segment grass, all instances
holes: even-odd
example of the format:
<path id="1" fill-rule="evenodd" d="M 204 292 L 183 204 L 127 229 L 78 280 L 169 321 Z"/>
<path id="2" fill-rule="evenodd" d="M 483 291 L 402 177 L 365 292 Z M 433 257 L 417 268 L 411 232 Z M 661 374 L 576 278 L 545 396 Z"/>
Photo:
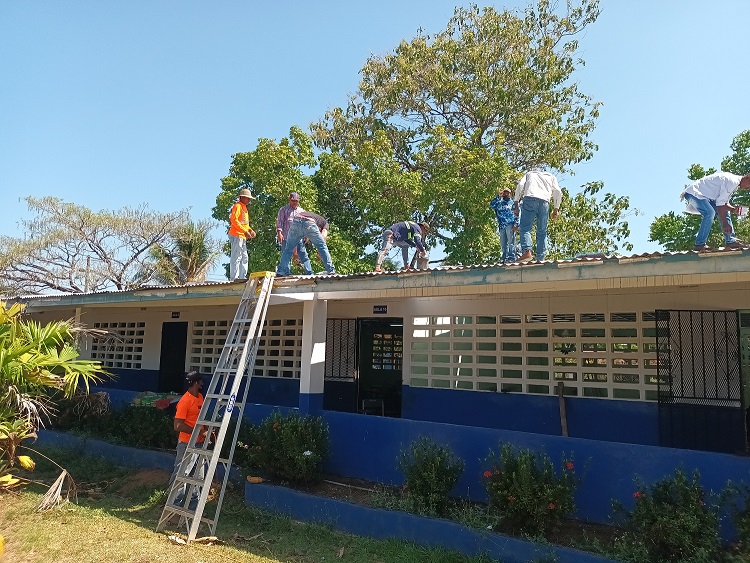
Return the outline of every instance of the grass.
<path id="1" fill-rule="evenodd" d="M 297 522 L 288 518 L 245 506 L 240 488 L 227 491 L 216 535 L 225 543 L 221 545 L 175 545 L 167 538 L 177 530 L 154 532 L 165 498 L 166 475 L 163 482 L 134 481 L 134 470 L 116 466 L 100 458 L 84 457 L 62 450 L 47 448 L 39 450 L 67 468 L 79 487 L 78 501 L 44 513 L 36 513 L 36 508 L 46 488 L 39 485 L 27 485 L 20 494 L 0 495 L 0 535 L 5 536 L 5 555 L 2 561 L 71 563 L 104 561 L 134 563 L 158 561 L 201 563 L 228 562 L 272 563 L 277 562 L 312 563 L 338 561 L 356 563 L 487 563 L 489 558 L 469 557 L 439 549 L 430 549 L 399 541 L 378 541 L 340 533 L 329 528 Z M 37 470 L 30 474 L 18 471 L 31 478 L 52 482 L 60 470 L 39 456 L 31 454 L 37 463 Z"/>

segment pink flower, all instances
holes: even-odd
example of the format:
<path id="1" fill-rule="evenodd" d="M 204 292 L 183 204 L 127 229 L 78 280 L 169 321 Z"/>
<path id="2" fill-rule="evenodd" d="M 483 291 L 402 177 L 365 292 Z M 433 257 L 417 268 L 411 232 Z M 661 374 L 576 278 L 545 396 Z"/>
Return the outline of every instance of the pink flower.
<path id="1" fill-rule="evenodd" d="M 574 466 L 573 462 L 569 461 L 568 460 L 565 464 L 565 468 L 570 471 L 572 471 L 574 470 Z"/>
<path id="2" fill-rule="evenodd" d="M 273 427 L 273 429 L 277 429 L 280 426 L 278 422 L 274 422 Z"/>
<path id="3" fill-rule="evenodd" d="M 550 510 L 554 510 L 556 507 L 557 506 L 553 503 L 549 503 L 548 508 Z"/>
<path id="4" fill-rule="evenodd" d="M 644 495 L 639 491 L 635 491 L 633 494 L 633 498 L 634 498 L 638 499 L 643 497 Z"/>
<path id="5" fill-rule="evenodd" d="M 483 475 L 486 478 L 488 478 L 492 476 L 492 473 L 488 470 L 484 472 Z"/>

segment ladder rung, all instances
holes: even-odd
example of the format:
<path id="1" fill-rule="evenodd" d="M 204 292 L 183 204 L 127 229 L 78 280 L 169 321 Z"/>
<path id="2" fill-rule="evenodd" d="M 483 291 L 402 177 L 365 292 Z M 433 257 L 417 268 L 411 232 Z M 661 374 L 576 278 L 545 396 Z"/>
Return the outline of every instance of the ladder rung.
<path id="1" fill-rule="evenodd" d="M 209 457 L 213 454 L 214 450 L 212 449 L 206 449 L 198 447 L 187 447 L 186 452 L 190 453 L 194 453 L 199 455 L 203 455 L 207 457 Z"/>
<path id="2" fill-rule="evenodd" d="M 209 399 L 220 399 L 229 400 L 230 396 L 229 394 L 223 393 L 206 393 L 204 396 L 204 400 Z"/>
<path id="3" fill-rule="evenodd" d="M 207 419 L 199 419 L 196 423 L 196 425 L 209 426 L 216 427 L 220 427 L 222 423 L 222 421 L 214 421 Z"/>
<path id="4" fill-rule="evenodd" d="M 178 507 L 174 505 L 168 505 L 165 507 L 165 511 L 166 511 L 186 517 L 191 519 L 195 518 L 195 510 L 192 510 L 181 507 Z M 213 524 L 214 520 L 212 519 L 202 517 L 200 522 L 204 522 L 208 524 Z"/>
<path id="5" fill-rule="evenodd" d="M 176 483 L 178 481 L 184 483 L 200 486 L 204 486 L 205 482 L 204 478 L 199 479 L 194 477 L 190 477 L 183 475 L 177 475 L 175 478 Z"/>

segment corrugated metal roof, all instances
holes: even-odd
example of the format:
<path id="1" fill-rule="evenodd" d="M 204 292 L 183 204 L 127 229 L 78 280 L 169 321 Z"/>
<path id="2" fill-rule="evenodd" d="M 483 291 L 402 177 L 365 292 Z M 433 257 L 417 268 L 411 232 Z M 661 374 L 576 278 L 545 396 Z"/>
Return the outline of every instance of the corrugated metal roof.
<path id="1" fill-rule="evenodd" d="M 318 281 L 348 280 L 360 278 L 392 277 L 397 278 L 427 274 L 437 272 L 445 272 L 479 270 L 502 268 L 514 269 L 518 268 L 565 267 L 603 263 L 615 263 L 624 265 L 629 263 L 656 260 L 670 256 L 693 256 L 696 261 L 707 256 L 727 256 L 741 254 L 750 249 L 746 247 L 742 249 L 725 249 L 698 253 L 694 251 L 641 253 L 626 256 L 618 255 L 591 254 L 569 259 L 539 262 L 535 261 L 524 263 L 517 262 L 505 263 L 437 266 L 426 270 L 412 269 L 403 269 L 394 271 L 370 272 L 362 272 L 350 274 L 318 274 L 310 276 L 302 275 L 277 278 L 276 286 L 280 288 L 314 284 Z M 74 293 L 63 293 L 43 295 L 32 295 L 15 298 L 23 301 L 71 296 L 102 295 L 140 292 L 145 291 L 175 290 L 182 288 L 186 290 L 210 287 L 226 287 L 243 283 L 226 281 L 195 283 L 183 285 L 151 285 L 129 290 L 112 290 L 100 292 Z"/>

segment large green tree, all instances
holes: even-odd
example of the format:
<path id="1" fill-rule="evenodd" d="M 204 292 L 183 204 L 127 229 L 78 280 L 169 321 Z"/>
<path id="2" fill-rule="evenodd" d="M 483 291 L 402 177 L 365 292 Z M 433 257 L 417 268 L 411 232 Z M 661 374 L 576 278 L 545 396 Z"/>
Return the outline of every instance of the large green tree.
<path id="1" fill-rule="evenodd" d="M 362 69 L 360 86 L 346 107 L 329 110 L 324 120 L 312 125 L 313 138 L 324 152 L 316 177 L 321 207 L 337 224 L 344 224 L 354 244 L 364 249 L 384 227 L 403 219 L 427 220 L 433 227 L 426 240 L 430 246 L 440 241 L 446 250 L 446 263 L 472 263 L 500 258 L 500 249 L 489 201 L 502 187 L 513 187 L 523 171 L 539 166 L 561 171 L 592 156 L 596 147 L 589 139 L 600 105 L 581 91 L 573 75 L 580 62 L 576 37 L 597 18 L 599 12 L 597 0 L 568 1 L 561 13 L 544 0 L 522 12 L 459 7 L 445 29 L 433 36 L 421 34 L 384 56 L 372 56 Z M 617 201 L 603 217 L 605 236 L 616 232 L 621 241 L 609 239 L 595 245 L 600 249 L 616 247 L 629 232 L 620 212 L 627 213 L 629 200 L 605 194 L 599 206 Z M 576 227 L 557 240 L 569 239 L 572 247 L 586 247 Z M 584 190 L 578 198 L 596 208 L 592 190 Z M 551 256 L 558 257 L 569 250 L 559 243 Z M 575 225 L 582 217 L 559 225 Z"/>
<path id="2" fill-rule="evenodd" d="M 151 278 L 143 275 L 151 261 L 149 250 L 152 246 L 166 241 L 174 229 L 185 223 L 187 212 L 160 213 L 149 210 L 146 205 L 135 208 L 128 207 L 118 210 L 93 211 L 83 206 L 51 197 L 38 198 L 28 197 L 26 201 L 33 217 L 21 221 L 24 238 L 0 237 L 0 285 L 4 293 L 12 295 L 42 293 L 48 291 L 72 293 L 95 291 L 132 289 L 149 282 Z"/>
<path id="3" fill-rule="evenodd" d="M 679 212 L 672 211 L 654 219 L 650 227 L 650 241 L 657 242 L 667 251 L 675 251 L 692 250 L 695 243 L 695 237 L 701 222 L 701 216 Z M 732 153 L 721 161 L 721 170 L 740 175 L 750 174 L 750 130 L 746 130 L 736 136 L 730 145 Z M 743 240 L 750 240 L 750 220 L 733 217 L 733 221 L 736 235 Z M 716 248 L 724 245 L 724 237 L 719 221 L 715 220 L 707 244 L 712 247 Z M 716 168 L 692 164 L 688 170 L 688 178 L 693 181 L 716 172 Z"/>

